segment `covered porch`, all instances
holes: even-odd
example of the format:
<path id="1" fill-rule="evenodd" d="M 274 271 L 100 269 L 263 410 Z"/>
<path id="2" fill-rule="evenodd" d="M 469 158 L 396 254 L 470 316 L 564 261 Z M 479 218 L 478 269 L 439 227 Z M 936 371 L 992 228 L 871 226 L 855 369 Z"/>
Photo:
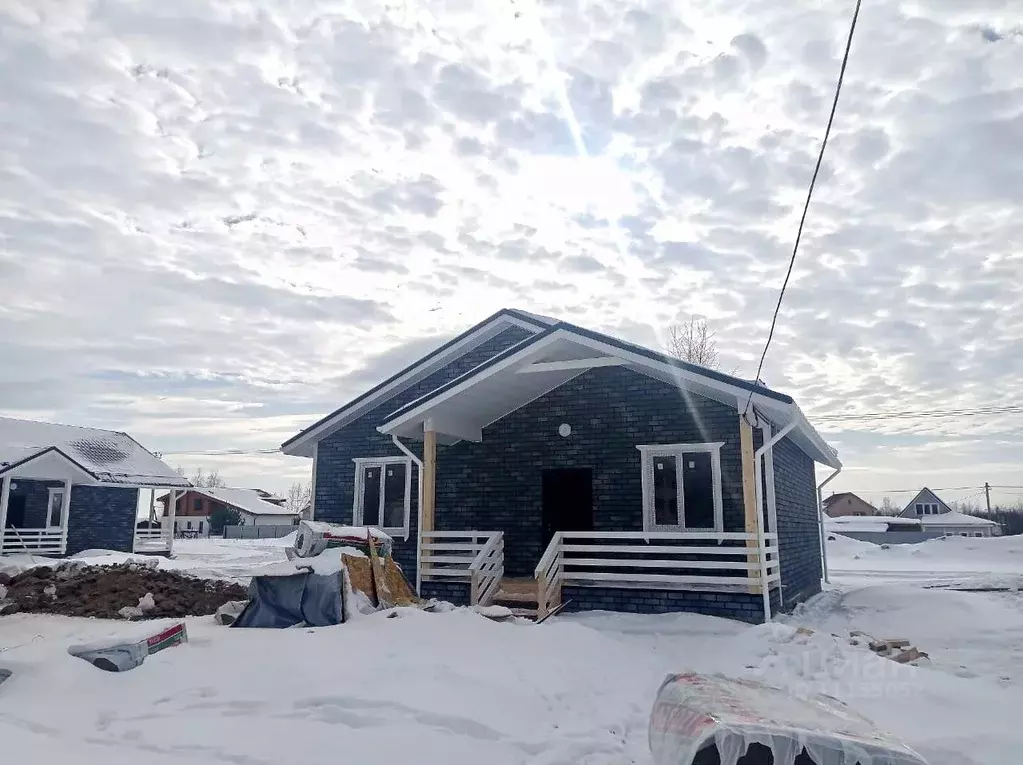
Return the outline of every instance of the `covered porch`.
<path id="1" fill-rule="evenodd" d="M 417 585 L 461 587 L 474 606 L 516 600 L 533 605 L 541 618 L 571 599 L 595 608 L 618 597 L 644 601 L 663 598 L 666 603 L 734 601 L 749 620 L 771 616 L 772 604 L 780 599 L 781 573 L 775 521 L 768 522 L 769 504 L 762 492 L 773 486 L 773 476 L 761 481 L 762 451 L 795 427 L 762 438 L 760 454 L 754 449 L 755 406 L 784 422 L 794 417 L 790 401 L 775 400 L 639 354 L 631 350 L 558 329 L 520 349 L 513 349 L 394 413 L 379 429 L 411 456 L 402 439 L 423 442 L 422 459 L 415 458 L 421 477 Z M 502 464 L 490 459 L 491 474 L 479 477 L 507 495 L 526 485 L 540 487 L 542 510 L 479 530 L 452 528 L 450 515 L 437 524 L 438 468 L 445 478 L 443 460 L 459 458 L 484 441 L 485 429 L 591 371 L 628 370 L 672 387 L 662 406 L 686 409 L 694 395 L 714 400 L 718 419 L 727 418 L 729 447 L 737 457 L 730 464 L 728 503 L 722 499 L 720 450 L 725 439 L 695 436 L 664 443 L 643 431 L 628 427 L 629 445 L 607 457 L 596 433 L 580 437 L 591 440 L 585 448 L 573 440 L 583 424 L 544 416 L 536 418 L 553 447 L 542 453 L 575 455 L 532 459 L 514 483 L 500 479 Z M 557 512 L 547 513 L 547 473 L 587 473 L 578 490 L 583 494 L 624 474 L 637 490 L 630 501 L 605 500 L 602 515 L 586 517 L 575 509 L 577 497 L 570 490 L 552 493 L 551 504 L 562 504 Z M 683 495 L 683 463 L 704 477 L 710 487 L 696 496 Z M 653 465 L 679 471 L 678 483 L 659 484 Z M 528 536 L 530 581 L 523 583 L 522 546 Z M 516 555 L 514 597 L 505 565 Z M 683 504 L 691 508 L 690 529 L 681 517 Z M 750 397 L 753 401 L 749 418 L 741 416 Z M 673 504 L 663 501 L 664 491 L 674 496 Z M 513 453 L 517 446 L 513 441 L 502 446 Z M 638 489 L 641 465 L 643 490 L 641 500 Z M 438 445 L 447 447 L 438 459 Z M 626 430 L 617 420 L 611 427 Z"/>

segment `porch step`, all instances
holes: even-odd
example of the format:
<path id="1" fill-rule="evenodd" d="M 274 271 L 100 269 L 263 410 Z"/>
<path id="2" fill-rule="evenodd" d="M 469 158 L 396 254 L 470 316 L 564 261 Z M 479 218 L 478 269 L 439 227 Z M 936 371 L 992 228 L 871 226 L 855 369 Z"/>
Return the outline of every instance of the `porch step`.
<path id="1" fill-rule="evenodd" d="M 517 617 L 530 619 L 535 621 L 538 617 L 538 608 L 514 607 L 510 609 L 513 615 Z"/>
<path id="2" fill-rule="evenodd" d="M 504 603 L 508 602 L 537 604 L 537 596 L 535 592 L 530 593 L 526 592 L 507 591 L 502 588 L 494 595 L 493 603 Z"/>

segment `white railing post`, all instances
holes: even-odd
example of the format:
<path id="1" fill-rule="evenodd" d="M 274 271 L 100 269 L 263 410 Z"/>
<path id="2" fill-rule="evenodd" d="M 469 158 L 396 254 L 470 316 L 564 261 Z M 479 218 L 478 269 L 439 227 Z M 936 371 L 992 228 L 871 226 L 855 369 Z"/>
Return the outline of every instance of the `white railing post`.
<path id="1" fill-rule="evenodd" d="M 11 480 L 11 476 L 5 476 L 0 483 L 0 555 L 4 554 L 4 538 L 6 531 L 6 527 L 9 499 Z"/>
<path id="2" fill-rule="evenodd" d="M 72 486 L 71 479 L 69 478 L 64 481 L 64 490 L 62 498 L 60 536 L 61 534 L 61 554 L 66 554 L 69 523 L 69 518 L 71 499 Z"/>

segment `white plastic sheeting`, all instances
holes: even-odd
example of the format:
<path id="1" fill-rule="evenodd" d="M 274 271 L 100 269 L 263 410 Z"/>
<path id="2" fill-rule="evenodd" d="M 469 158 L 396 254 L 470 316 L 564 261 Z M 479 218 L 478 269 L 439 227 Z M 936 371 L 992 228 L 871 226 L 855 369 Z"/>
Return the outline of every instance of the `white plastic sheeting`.
<path id="1" fill-rule="evenodd" d="M 716 746 L 721 765 L 736 765 L 753 743 L 763 745 L 771 751 L 774 765 L 795 765 L 804 749 L 815 765 L 926 765 L 925 761 L 908 747 L 879 731 L 871 722 L 832 697 L 818 695 L 809 699 L 797 698 L 784 691 L 752 681 L 691 673 L 668 676 L 660 688 L 651 715 L 648 735 L 651 752 L 656 765 L 694 765 L 701 750 Z"/>

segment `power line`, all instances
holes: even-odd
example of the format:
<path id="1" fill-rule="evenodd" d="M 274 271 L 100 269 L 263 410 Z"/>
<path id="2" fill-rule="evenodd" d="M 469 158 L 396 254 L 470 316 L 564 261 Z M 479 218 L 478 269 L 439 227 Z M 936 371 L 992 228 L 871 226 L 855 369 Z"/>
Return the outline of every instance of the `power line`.
<path id="1" fill-rule="evenodd" d="M 851 23 L 830 113 L 814 170 L 808 189 L 791 256 L 773 315 L 769 332 L 754 378 L 755 382 L 759 381 L 765 359 L 774 334 L 782 302 L 793 270 L 810 204 L 834 120 L 848 62 L 855 30 L 861 5 L 861 0 L 857 0 Z M 748 412 L 753 395 L 752 389 L 746 407 Z"/>
<path id="2" fill-rule="evenodd" d="M 870 421 L 892 419 L 925 419 L 955 417 L 968 417 L 1023 413 L 1023 405 L 1007 405 L 970 408 L 919 410 L 897 410 L 839 414 L 829 414 L 813 417 L 814 421 L 824 422 Z"/>
<path id="3" fill-rule="evenodd" d="M 169 455 L 180 456 L 232 456 L 239 455 L 272 454 L 281 453 L 281 448 L 267 448 L 265 449 L 238 449 L 216 450 L 192 450 L 170 451 L 161 451 L 160 454 L 165 456 Z"/>

